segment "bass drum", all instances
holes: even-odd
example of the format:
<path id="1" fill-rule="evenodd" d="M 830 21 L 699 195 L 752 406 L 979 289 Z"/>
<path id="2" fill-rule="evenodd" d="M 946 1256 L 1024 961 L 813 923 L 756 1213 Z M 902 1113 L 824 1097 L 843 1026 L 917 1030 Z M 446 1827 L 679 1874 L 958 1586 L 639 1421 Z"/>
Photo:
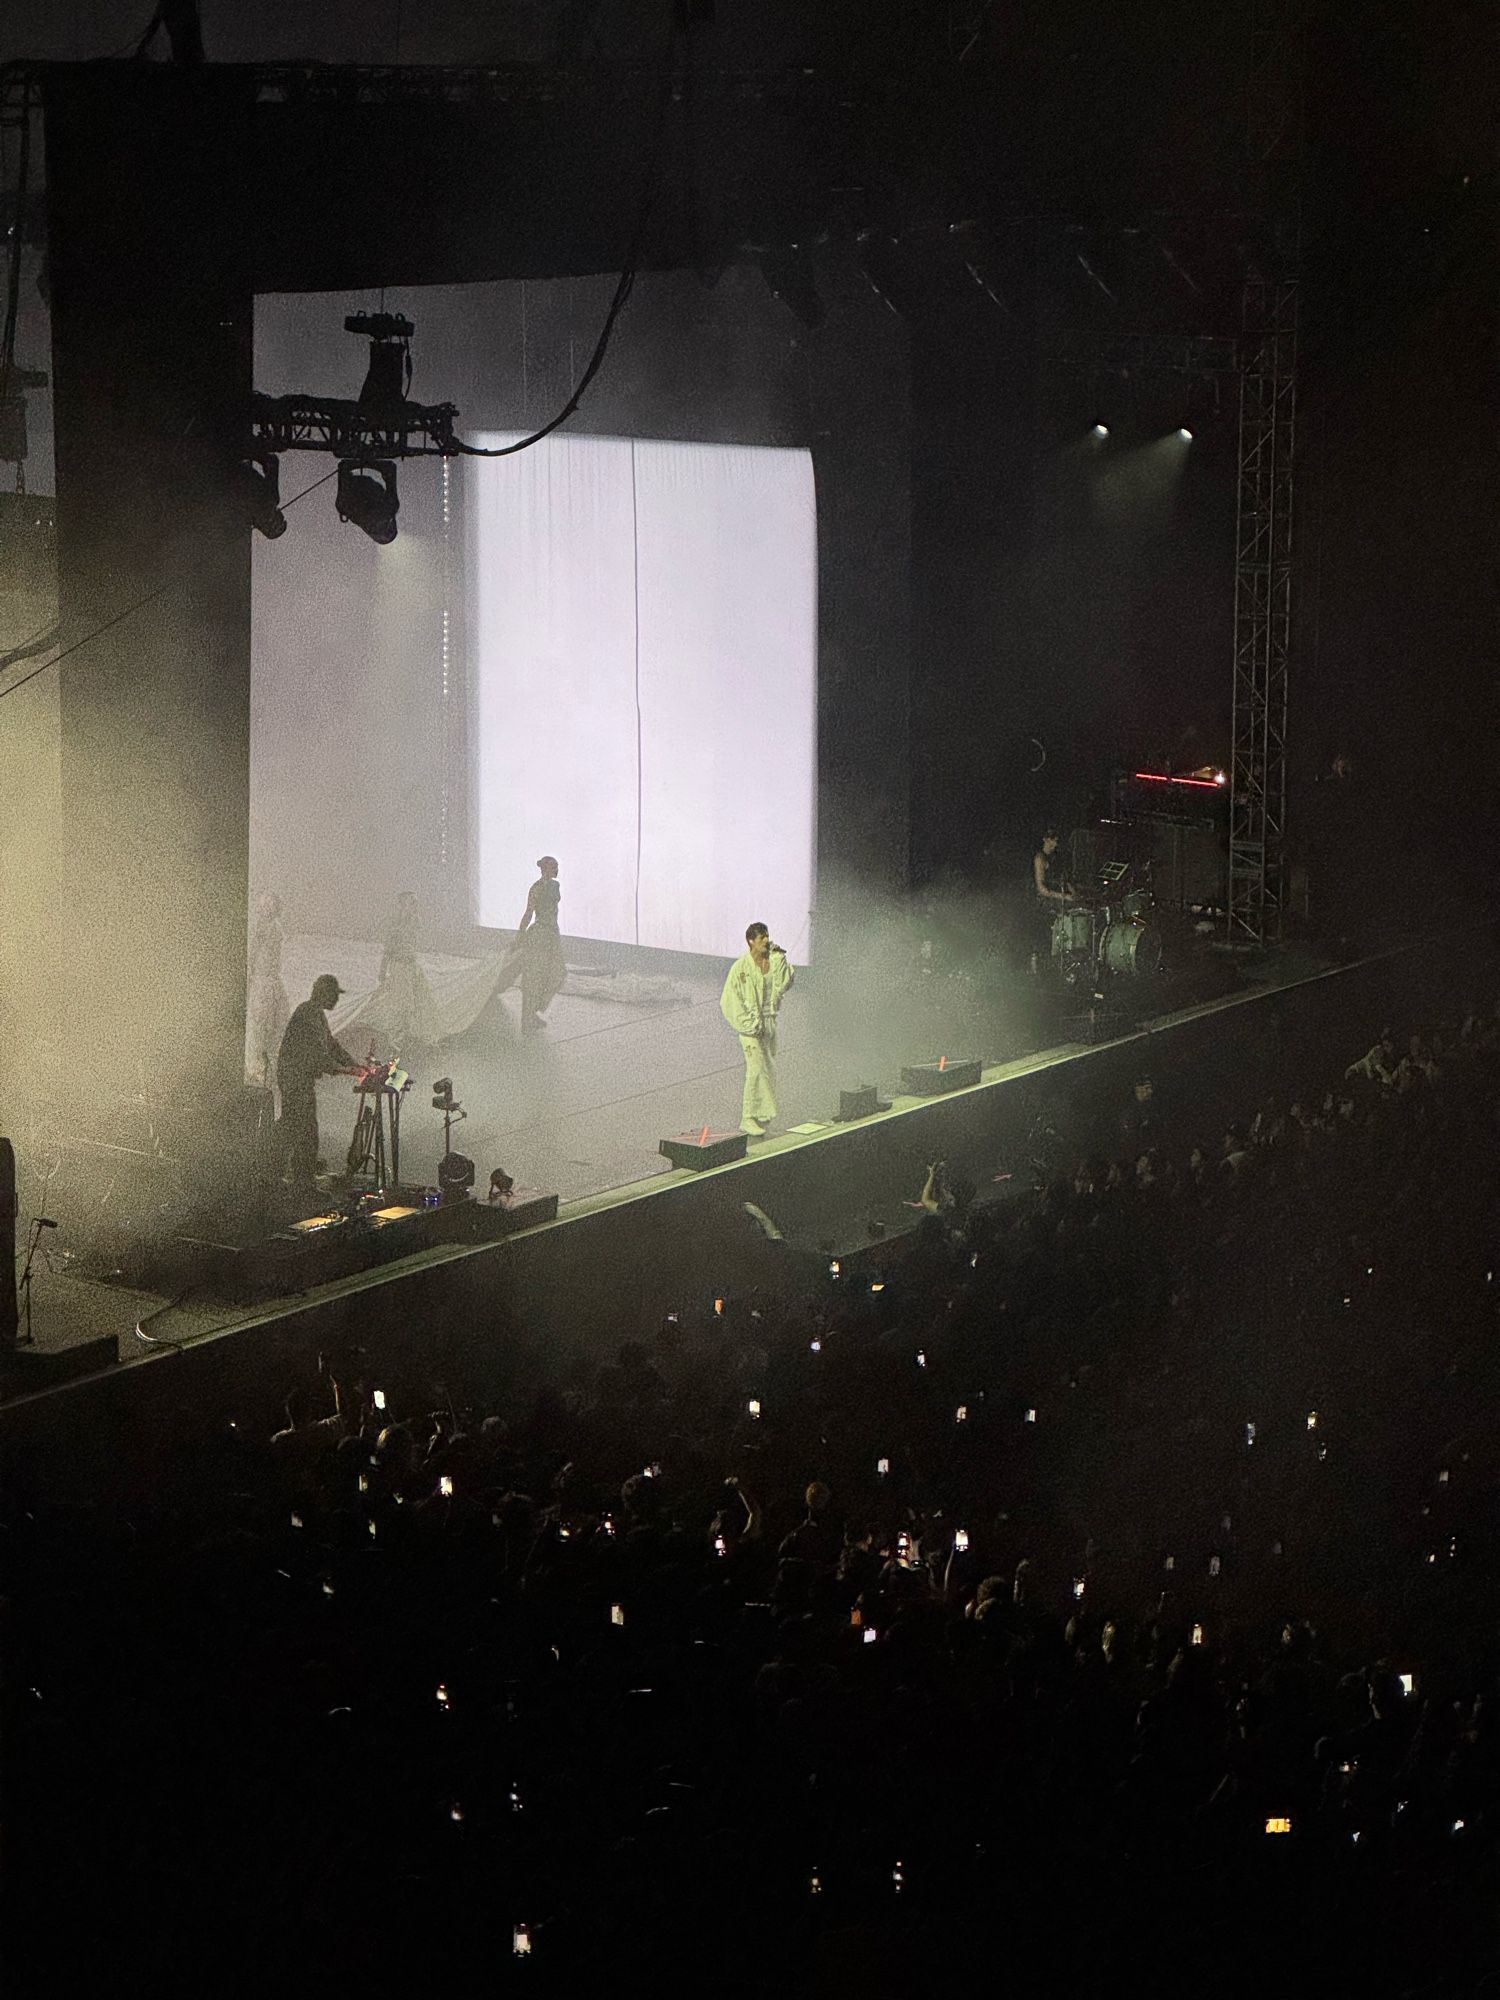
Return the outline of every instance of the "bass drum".
<path id="1" fill-rule="evenodd" d="M 1162 955 L 1160 935 L 1154 927 L 1137 921 L 1111 924 L 1104 934 L 1101 956 L 1103 968 L 1115 976 L 1125 978 L 1144 978 L 1153 976 L 1160 970 Z"/>
<path id="2" fill-rule="evenodd" d="M 1093 944 L 1093 912 L 1084 908 L 1071 908 L 1062 911 L 1053 918 L 1051 929 L 1051 951 L 1054 959 L 1070 958 L 1090 954 Z"/>

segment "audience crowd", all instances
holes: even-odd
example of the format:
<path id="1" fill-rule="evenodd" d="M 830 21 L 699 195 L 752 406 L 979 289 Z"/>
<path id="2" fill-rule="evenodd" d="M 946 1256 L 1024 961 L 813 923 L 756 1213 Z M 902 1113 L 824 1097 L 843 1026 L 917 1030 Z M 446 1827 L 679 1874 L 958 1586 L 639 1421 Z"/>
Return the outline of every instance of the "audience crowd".
<path id="1" fill-rule="evenodd" d="M 274 1436 L 244 1416 L 183 1441 L 153 1497 L 130 1515 L 60 1509 L 11 1485 L 3 1545 L 10 1870 L 44 1975 L 101 1989 L 474 1995 L 513 1991 L 901 1996 L 970 1986 L 1099 1994 L 1136 1979 L 1164 1992 L 1461 1995 L 1500 1991 L 1500 1569 L 1494 1536 L 1500 1450 L 1492 1409 L 1500 1331 L 1500 1015 L 1473 1008 L 1399 1041 L 1387 1035 L 1317 1097 L 1259 1103 L 1217 1140 L 1141 1082 L 1122 1116 L 1119 1148 L 975 1189 L 932 1173 L 919 1228 L 873 1255 L 808 1263 L 771 1241 L 763 1289 L 686 1300 L 599 1368 L 488 1402 L 453 1382 L 416 1394 L 382 1382 L 358 1349 L 330 1355 L 293 1390 Z"/>

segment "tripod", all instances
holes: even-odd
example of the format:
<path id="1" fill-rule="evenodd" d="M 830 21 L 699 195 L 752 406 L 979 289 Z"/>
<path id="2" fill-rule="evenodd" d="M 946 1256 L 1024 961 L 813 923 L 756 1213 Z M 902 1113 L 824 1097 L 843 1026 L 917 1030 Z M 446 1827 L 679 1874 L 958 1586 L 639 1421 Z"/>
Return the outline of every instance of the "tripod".
<path id="1" fill-rule="evenodd" d="M 451 1125 L 456 1120 L 466 1119 L 467 1113 L 461 1106 L 450 1103 L 443 1107 L 444 1139 L 443 1157 L 447 1158 L 451 1153 Z"/>
<path id="2" fill-rule="evenodd" d="M 451 1141 L 452 1125 L 468 1116 L 463 1107 L 455 1099 L 451 1078 L 437 1079 L 433 1086 L 432 1109 L 442 1114 L 444 1129 L 444 1149 L 438 1172 L 439 1189 L 444 1200 L 450 1198 L 449 1163 L 453 1158 Z M 473 1163 L 465 1162 L 468 1174 L 468 1185 L 473 1182 Z"/>

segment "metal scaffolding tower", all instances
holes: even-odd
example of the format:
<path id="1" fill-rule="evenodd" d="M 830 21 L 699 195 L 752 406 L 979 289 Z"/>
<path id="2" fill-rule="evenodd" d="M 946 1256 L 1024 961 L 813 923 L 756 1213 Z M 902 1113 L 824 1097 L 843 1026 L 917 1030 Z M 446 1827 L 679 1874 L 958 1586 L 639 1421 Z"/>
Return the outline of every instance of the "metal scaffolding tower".
<path id="1" fill-rule="evenodd" d="M 1293 512 L 1303 80 L 1303 0 L 1251 0 L 1246 130 L 1251 158 L 1252 201 L 1265 220 L 1264 262 L 1244 282 L 1241 306 L 1239 444 L 1233 637 L 1233 679 L 1228 932 L 1230 943 L 1260 946 L 1279 937 L 1286 898 L 1287 733 L 1293 579 Z"/>
<path id="2" fill-rule="evenodd" d="M 1234 629 L 1229 912 L 1231 942 L 1262 944 L 1278 936 L 1285 899 L 1288 681 L 1290 656 L 1293 561 L 1293 508 L 1298 290 L 1295 280 L 1251 278 L 1243 289 Z"/>

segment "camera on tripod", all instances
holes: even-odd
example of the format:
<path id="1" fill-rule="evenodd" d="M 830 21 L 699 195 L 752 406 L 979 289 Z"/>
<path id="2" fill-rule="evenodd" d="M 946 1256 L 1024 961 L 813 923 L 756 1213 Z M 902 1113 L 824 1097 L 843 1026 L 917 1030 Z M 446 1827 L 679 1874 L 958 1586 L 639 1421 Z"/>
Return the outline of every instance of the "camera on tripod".
<path id="1" fill-rule="evenodd" d="M 464 1200 L 474 1181 L 476 1171 L 472 1161 L 452 1151 L 452 1124 L 467 1117 L 467 1113 L 455 1097 L 452 1079 L 444 1076 L 433 1083 L 432 1109 L 442 1115 L 444 1132 L 443 1156 L 438 1171 L 438 1180 L 441 1199 L 444 1203 Z"/>
<path id="2" fill-rule="evenodd" d="M 411 381 L 410 341 L 414 333 L 414 323 L 400 314 L 358 312 L 345 317 L 345 330 L 369 340 L 369 366 L 358 400 L 359 409 L 368 417 L 378 420 L 382 416 L 391 417 L 402 409 Z"/>

